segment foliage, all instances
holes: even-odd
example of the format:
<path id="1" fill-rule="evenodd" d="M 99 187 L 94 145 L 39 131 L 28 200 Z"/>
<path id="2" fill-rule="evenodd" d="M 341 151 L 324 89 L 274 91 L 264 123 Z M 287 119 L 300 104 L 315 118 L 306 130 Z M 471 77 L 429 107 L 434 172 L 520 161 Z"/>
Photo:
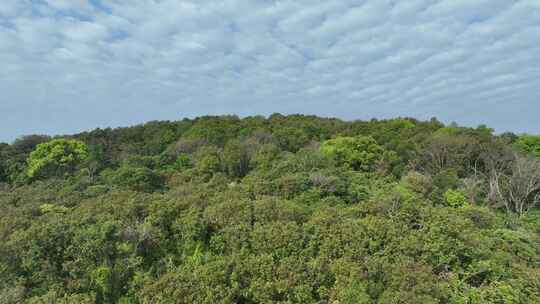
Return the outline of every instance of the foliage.
<path id="1" fill-rule="evenodd" d="M 83 143 L 76 140 L 57 139 L 49 142 L 38 144 L 35 150 L 31 152 L 28 158 L 28 165 L 27 174 L 30 179 L 38 178 L 42 178 L 54 176 L 61 176 L 65 174 L 73 173 L 79 164 L 88 158 L 89 154 L 87 146 Z"/>
<path id="2" fill-rule="evenodd" d="M 514 144 L 515 146 L 523 151 L 531 154 L 537 157 L 540 157 L 540 136 L 526 135 L 521 135 Z"/>
<path id="3" fill-rule="evenodd" d="M 163 185 L 163 181 L 159 174 L 147 167 L 124 165 L 116 170 L 103 171 L 102 176 L 112 185 L 128 188 L 135 191 L 150 192 L 160 189 Z"/>
<path id="4" fill-rule="evenodd" d="M 448 205 L 454 208 L 462 208 L 470 205 L 470 204 L 467 200 L 467 198 L 463 192 L 459 190 L 448 189 L 444 194 L 444 197 Z"/>
<path id="5" fill-rule="evenodd" d="M 360 136 L 358 137 L 339 137 L 324 142 L 321 146 L 321 150 L 324 154 L 334 158 L 339 165 L 344 165 L 355 170 L 366 172 L 374 171 L 376 166 L 383 158 L 384 149 L 371 137 Z"/>
<path id="6" fill-rule="evenodd" d="M 195 170 L 202 176 L 207 180 L 211 177 L 216 173 L 223 171 L 223 166 L 221 161 L 220 152 L 218 148 L 214 146 L 204 146 L 196 152 L 195 156 L 196 160 L 195 165 Z"/>
<path id="7" fill-rule="evenodd" d="M 41 204 L 39 208 L 41 212 L 41 213 L 45 214 L 50 213 L 59 214 L 63 214 L 68 212 L 68 208 L 67 208 L 63 206 L 59 206 L 51 204 Z"/>
<path id="8" fill-rule="evenodd" d="M 433 182 L 431 178 L 418 172 L 412 171 L 402 177 L 402 181 L 405 185 L 405 186 L 414 191 L 421 194 L 426 195 L 432 191 L 433 187 Z"/>
<path id="9" fill-rule="evenodd" d="M 313 116 L 273 114 L 269 117 L 212 116 L 169 122 L 153 122 L 128 128 L 104 129 L 53 139 L 43 136 L 24 137 L 11 144 L 0 145 L 0 303 L 114 303 L 129 304 L 158 303 L 540 303 L 540 212 L 538 205 L 538 159 L 532 154 L 524 155 L 512 134 L 495 135 L 488 127 L 464 128 L 455 125 L 445 126 L 435 119 L 425 122 L 407 118 L 350 122 Z M 33 178 L 26 177 L 32 169 Z"/>

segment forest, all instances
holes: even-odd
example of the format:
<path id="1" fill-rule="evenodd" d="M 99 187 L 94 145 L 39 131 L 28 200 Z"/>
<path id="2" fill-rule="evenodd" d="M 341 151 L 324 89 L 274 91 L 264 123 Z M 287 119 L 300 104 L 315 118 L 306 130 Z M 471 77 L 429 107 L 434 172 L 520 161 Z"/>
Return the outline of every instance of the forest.
<path id="1" fill-rule="evenodd" d="M 267 117 L 208 116 L 174 121 L 155 121 L 130 127 L 101 129 L 64 136 L 28 135 L 0 145 L 0 303 L 96 303 L 147 304 L 200 303 L 267 303 L 396 304 L 400 303 L 497 304 L 540 303 L 540 136 L 495 132 L 487 126 L 470 127 L 406 118 L 347 121 L 313 116 L 273 114 Z"/>

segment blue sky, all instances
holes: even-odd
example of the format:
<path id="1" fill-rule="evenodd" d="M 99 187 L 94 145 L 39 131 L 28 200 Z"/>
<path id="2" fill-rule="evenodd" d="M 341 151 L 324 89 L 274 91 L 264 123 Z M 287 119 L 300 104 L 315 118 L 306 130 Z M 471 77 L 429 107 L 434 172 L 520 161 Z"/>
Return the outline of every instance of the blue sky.
<path id="1" fill-rule="evenodd" d="M 267 115 L 274 112 L 314 114 L 352 119 L 362 119 L 407 116 L 428 119 L 433 116 L 465 125 L 487 124 L 499 131 L 540 133 L 540 0 L 330 0 L 324 1 L 210 0 L 0 0 L 0 141 L 10 141 L 21 135 L 36 133 L 61 134 L 99 127 L 130 125 L 150 120 L 183 118 L 209 114 Z"/>

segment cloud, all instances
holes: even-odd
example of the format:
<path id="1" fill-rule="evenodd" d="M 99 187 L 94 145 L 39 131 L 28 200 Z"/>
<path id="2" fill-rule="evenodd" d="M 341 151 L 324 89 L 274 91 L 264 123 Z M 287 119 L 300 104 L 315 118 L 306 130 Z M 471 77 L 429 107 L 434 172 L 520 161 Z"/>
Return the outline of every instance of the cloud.
<path id="1" fill-rule="evenodd" d="M 45 3 L 52 8 L 56 10 L 64 10 L 83 11 L 91 9 L 92 7 L 91 3 L 87 0 L 44 0 Z"/>
<path id="2" fill-rule="evenodd" d="M 534 112 L 540 112 L 540 44 L 540 6 L 536 0 L 414 0 L 406 1 L 376 0 L 314 1 L 304 0 L 267 1 L 225 0 L 221 1 L 201 0 L 122 1 L 117 0 L 2 0 L 0 4 L 0 111 L 7 118 L 0 120 L 0 142 L 28 133 L 67 133 L 99 126 L 118 126 L 156 119 L 171 119 L 206 114 L 236 113 L 242 115 L 298 112 L 341 117 L 346 119 L 403 116 L 426 118 L 433 116 L 470 125 L 489 123 L 499 130 L 540 132 Z"/>

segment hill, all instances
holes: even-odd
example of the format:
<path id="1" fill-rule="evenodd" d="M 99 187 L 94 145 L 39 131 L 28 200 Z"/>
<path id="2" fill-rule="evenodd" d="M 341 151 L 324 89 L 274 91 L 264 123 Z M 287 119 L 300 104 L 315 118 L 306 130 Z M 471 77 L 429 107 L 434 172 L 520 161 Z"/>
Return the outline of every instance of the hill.
<path id="1" fill-rule="evenodd" d="M 274 114 L 267 118 L 226 116 L 154 122 L 128 128 L 104 129 L 53 138 L 42 135 L 25 136 L 10 144 L 0 144 L 0 303 L 412 303 L 540 303 L 540 136 L 493 133 L 488 127 L 467 128 L 430 121 L 401 118 L 389 120 L 349 121 L 311 116 Z"/>

